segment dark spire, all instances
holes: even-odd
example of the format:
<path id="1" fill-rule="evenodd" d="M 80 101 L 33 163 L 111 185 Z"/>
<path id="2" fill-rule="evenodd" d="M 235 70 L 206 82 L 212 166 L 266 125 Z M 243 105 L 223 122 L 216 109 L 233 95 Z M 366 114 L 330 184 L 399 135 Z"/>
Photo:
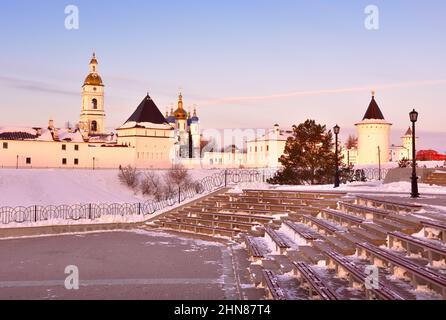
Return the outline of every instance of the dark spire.
<path id="1" fill-rule="evenodd" d="M 379 107 L 375 99 L 375 92 L 372 92 L 372 99 L 367 110 L 363 119 L 363 120 L 370 119 L 381 120 L 385 120 L 384 116 Z"/>
<path id="2" fill-rule="evenodd" d="M 165 124 L 167 123 L 166 119 L 156 105 L 149 95 L 147 95 L 140 104 L 136 110 L 132 115 L 125 123 L 131 122 L 135 122 L 139 123 L 146 122 L 157 124 Z"/>
<path id="3" fill-rule="evenodd" d="M 405 134 L 405 136 L 412 136 L 413 133 L 411 128 L 409 127 Z"/>

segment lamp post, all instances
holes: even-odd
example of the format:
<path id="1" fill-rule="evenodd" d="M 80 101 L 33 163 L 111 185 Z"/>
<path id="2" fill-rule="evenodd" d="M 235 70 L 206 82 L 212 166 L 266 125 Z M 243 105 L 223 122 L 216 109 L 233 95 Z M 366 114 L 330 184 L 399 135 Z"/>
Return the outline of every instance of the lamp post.
<path id="1" fill-rule="evenodd" d="M 340 128 L 337 124 L 333 129 L 335 134 L 335 167 L 336 165 L 335 171 L 335 175 L 334 188 L 338 188 L 340 185 L 339 166 L 338 144 L 338 136 L 340 132 Z"/>
<path id="2" fill-rule="evenodd" d="M 415 123 L 417 122 L 418 118 L 418 112 L 414 110 L 410 112 L 410 120 L 412 123 L 412 167 L 411 188 L 411 197 L 414 198 L 419 198 L 420 195 L 418 191 L 418 179 L 416 171 L 416 140 Z"/>

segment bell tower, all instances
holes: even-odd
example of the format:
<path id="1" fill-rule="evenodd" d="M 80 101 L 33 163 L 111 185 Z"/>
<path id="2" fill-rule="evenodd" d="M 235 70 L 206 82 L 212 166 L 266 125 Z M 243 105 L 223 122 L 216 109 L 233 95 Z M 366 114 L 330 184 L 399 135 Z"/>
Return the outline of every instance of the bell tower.
<path id="1" fill-rule="evenodd" d="M 84 82 L 82 89 L 82 108 L 80 118 L 79 128 L 87 135 L 101 134 L 105 133 L 105 121 L 104 98 L 104 85 L 102 79 L 98 73 L 98 62 L 95 53 L 94 53 L 89 65 L 90 72 Z"/>

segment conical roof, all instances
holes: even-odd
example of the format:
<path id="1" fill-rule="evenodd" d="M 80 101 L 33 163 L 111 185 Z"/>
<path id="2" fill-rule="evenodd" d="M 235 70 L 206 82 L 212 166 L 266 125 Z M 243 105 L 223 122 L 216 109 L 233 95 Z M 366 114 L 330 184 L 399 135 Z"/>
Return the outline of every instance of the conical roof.
<path id="1" fill-rule="evenodd" d="M 379 107 L 375 99 L 374 95 L 373 94 L 372 99 L 366 112 L 364 116 L 363 120 L 370 119 L 381 120 L 385 120 L 384 116 Z"/>
<path id="2" fill-rule="evenodd" d="M 126 122 L 127 123 L 131 122 L 142 123 L 164 124 L 168 124 L 166 119 L 148 94 L 139 105 L 136 110 Z"/>

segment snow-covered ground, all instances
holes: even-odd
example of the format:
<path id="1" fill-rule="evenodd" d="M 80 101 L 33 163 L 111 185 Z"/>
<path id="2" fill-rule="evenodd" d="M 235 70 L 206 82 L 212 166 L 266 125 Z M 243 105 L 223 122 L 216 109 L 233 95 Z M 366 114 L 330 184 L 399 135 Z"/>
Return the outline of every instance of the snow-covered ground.
<path id="1" fill-rule="evenodd" d="M 263 183 L 243 183 L 235 187 L 231 192 L 236 193 L 241 193 L 243 189 L 266 189 L 273 188 L 279 190 L 291 190 L 314 191 L 336 191 L 359 192 L 375 192 L 398 193 L 406 193 L 410 192 L 411 188 L 410 182 L 400 182 L 385 184 L 381 181 L 371 181 L 369 182 L 355 182 L 342 185 L 336 189 L 333 188 L 333 184 L 325 185 L 316 185 L 308 186 L 310 185 L 287 186 L 274 186 Z M 419 192 L 425 194 L 446 194 L 446 187 L 436 186 L 431 186 L 427 184 L 419 184 Z"/>
<path id="2" fill-rule="evenodd" d="M 140 193 L 132 190 L 120 183 L 118 176 L 118 170 L 60 170 L 56 169 L 40 170 L 26 170 L 2 169 L 0 173 L 0 207 L 9 206 L 13 207 L 20 206 L 26 207 L 36 205 L 69 205 L 91 203 L 134 203 L 149 200 Z M 391 192 L 396 193 L 400 192 L 407 193 L 410 189 L 410 182 L 401 182 L 386 184 L 377 181 L 363 182 L 342 185 L 338 190 L 343 191 L 370 192 Z M 287 190 L 334 190 L 332 185 L 308 186 L 272 186 L 265 183 L 243 183 L 235 187 L 234 192 L 239 192 L 243 189 L 277 188 Z M 446 187 L 432 186 L 420 184 L 418 189 L 425 194 L 446 194 Z M 220 172 L 219 170 L 204 170 L 190 170 L 191 177 L 196 181 Z M 161 170 L 158 174 L 164 174 Z"/>
<path id="3" fill-rule="evenodd" d="M 441 167 L 445 165 L 445 161 L 418 161 L 417 163 L 419 168 L 436 168 Z M 389 163 L 385 163 L 381 165 L 382 169 L 390 169 L 399 167 L 397 162 L 391 162 Z M 376 169 L 378 165 L 355 165 L 354 169 Z"/>
<path id="4" fill-rule="evenodd" d="M 134 203 L 148 200 L 143 195 L 134 192 L 127 187 L 121 184 L 118 178 L 118 170 L 60 170 L 56 169 L 40 170 L 25 170 L 4 169 L 0 171 L 0 207 L 9 206 L 14 207 L 18 206 L 47 205 L 61 205 L 65 204 L 69 205 L 89 203 Z M 194 180 L 199 180 L 218 172 L 214 170 L 191 170 L 191 174 Z M 163 174 L 162 170 L 158 174 Z"/>

